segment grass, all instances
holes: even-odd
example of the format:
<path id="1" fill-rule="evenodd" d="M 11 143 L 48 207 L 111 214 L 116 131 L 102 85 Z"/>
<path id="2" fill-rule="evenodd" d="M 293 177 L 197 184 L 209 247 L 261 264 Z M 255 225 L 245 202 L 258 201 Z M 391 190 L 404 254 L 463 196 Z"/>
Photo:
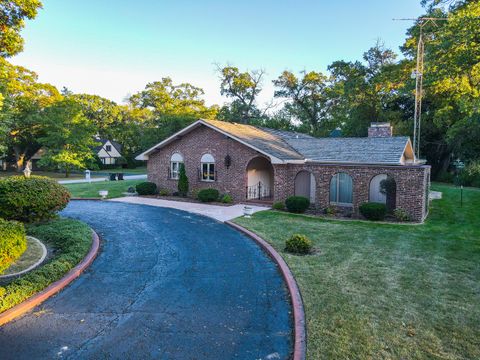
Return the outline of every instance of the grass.
<path id="1" fill-rule="evenodd" d="M 123 181 L 114 181 L 96 182 L 88 183 L 66 184 L 63 185 L 72 193 L 72 197 L 79 198 L 100 198 L 98 192 L 101 190 L 109 190 L 108 198 L 113 198 L 125 196 L 122 194 L 127 191 L 129 187 L 133 186 L 134 188 L 136 184 L 146 181 L 147 180 L 125 180 Z"/>
<path id="2" fill-rule="evenodd" d="M 53 256 L 48 262 L 26 274 L 7 283 L 2 283 L 0 287 L 0 313 L 5 311 L 44 289 L 50 284 L 58 280 L 81 261 L 88 252 L 91 246 L 92 236 L 90 228 L 85 224 L 77 220 L 65 219 L 57 219 L 46 223 L 35 225 L 29 225 L 27 228 L 27 233 L 41 240 L 48 246 L 54 249 Z"/>
<path id="3" fill-rule="evenodd" d="M 96 171 L 92 171 L 91 174 L 93 175 L 97 173 L 103 174 L 108 173 L 122 173 L 131 175 L 142 174 L 147 174 L 147 170 L 146 166 L 142 166 L 144 167 L 130 168 L 121 168 L 103 169 Z"/>
<path id="4" fill-rule="evenodd" d="M 307 324 L 307 352 L 310 359 L 480 359 L 480 190 L 464 189 L 464 205 L 459 207 L 459 190 L 449 186 L 436 184 L 432 190 L 443 191 L 443 199 L 433 201 L 428 221 L 423 225 L 376 224 L 367 222 L 327 220 L 272 211 L 256 213 L 251 219 L 239 218 L 234 221 L 257 233 L 272 244 L 286 260 L 298 281 L 304 301 Z M 284 252 L 285 240 L 294 233 L 301 233 L 308 236 L 320 253 L 315 255 L 297 256 Z"/>
<path id="5" fill-rule="evenodd" d="M 43 249 L 37 241 L 27 237 L 27 247 L 25 252 L 14 262 L 0 275 L 7 275 L 17 273 L 23 271 L 31 266 L 41 259 L 43 253 Z"/>

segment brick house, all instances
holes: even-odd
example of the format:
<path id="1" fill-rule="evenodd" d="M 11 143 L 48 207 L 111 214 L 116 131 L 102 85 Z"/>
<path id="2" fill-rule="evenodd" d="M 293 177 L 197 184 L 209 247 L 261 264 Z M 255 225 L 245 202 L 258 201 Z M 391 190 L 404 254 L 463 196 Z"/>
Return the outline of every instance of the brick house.
<path id="1" fill-rule="evenodd" d="M 413 221 L 422 222 L 428 213 L 428 193 L 430 182 L 430 167 L 415 158 L 409 137 L 393 137 L 391 125 L 383 123 L 372 123 L 366 138 L 317 138 L 304 134 L 212 120 L 199 120 L 137 156 L 137 160 L 147 160 L 148 180 L 156 183 L 161 188 L 176 192 L 180 165 L 184 163 L 191 190 L 211 187 L 232 196 L 235 202 L 256 201 L 281 201 L 294 194 L 308 197 L 317 210 L 333 207 L 356 214 L 360 205 L 367 201 L 387 203 L 390 208 L 401 208 L 407 211 Z M 390 180 L 390 190 L 386 195 L 380 184 L 386 179 Z"/>

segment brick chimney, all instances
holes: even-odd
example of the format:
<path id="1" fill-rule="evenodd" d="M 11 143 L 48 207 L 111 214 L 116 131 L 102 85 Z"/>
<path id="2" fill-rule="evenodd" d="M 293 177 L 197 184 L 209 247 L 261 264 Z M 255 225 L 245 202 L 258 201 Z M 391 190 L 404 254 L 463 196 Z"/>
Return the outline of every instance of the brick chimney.
<path id="1" fill-rule="evenodd" d="M 371 125 L 368 130 L 368 137 L 392 137 L 393 129 L 393 127 L 388 123 L 372 122 Z"/>

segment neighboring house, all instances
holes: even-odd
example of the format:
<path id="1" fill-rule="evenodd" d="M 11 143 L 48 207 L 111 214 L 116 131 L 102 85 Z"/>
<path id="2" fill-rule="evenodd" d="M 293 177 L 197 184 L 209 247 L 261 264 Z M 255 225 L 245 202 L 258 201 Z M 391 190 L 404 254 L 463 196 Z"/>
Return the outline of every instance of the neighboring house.
<path id="1" fill-rule="evenodd" d="M 303 134 L 213 120 L 199 120 L 137 156 L 137 160 L 147 160 L 148 179 L 162 188 L 177 191 L 180 163 L 185 165 L 191 190 L 210 187 L 231 195 L 236 202 L 255 200 L 281 201 L 292 195 L 306 196 L 318 210 L 333 207 L 357 213 L 360 205 L 367 201 L 386 202 L 386 197 L 380 190 L 380 182 L 390 176 L 394 181 L 393 206 L 406 210 L 414 221 L 422 221 L 428 213 L 428 193 L 430 182 L 430 167 L 415 158 L 409 137 L 393 137 L 391 125 L 382 123 L 372 123 L 366 138 L 316 138 Z"/>
<path id="2" fill-rule="evenodd" d="M 101 144 L 94 148 L 97 155 L 101 161 L 103 165 L 114 165 L 118 163 L 118 159 L 122 157 L 121 152 L 123 147 L 118 143 L 114 141 L 106 139 L 97 139 L 95 140 Z"/>
<path id="3" fill-rule="evenodd" d="M 122 147 L 119 143 L 110 140 L 104 139 L 95 139 L 96 143 L 97 142 L 101 144 L 93 148 L 94 152 L 99 158 L 103 165 L 115 165 L 120 157 L 122 157 L 121 153 Z M 42 147 L 32 156 L 31 160 L 33 170 L 38 168 L 37 162 L 44 156 L 46 150 Z"/>

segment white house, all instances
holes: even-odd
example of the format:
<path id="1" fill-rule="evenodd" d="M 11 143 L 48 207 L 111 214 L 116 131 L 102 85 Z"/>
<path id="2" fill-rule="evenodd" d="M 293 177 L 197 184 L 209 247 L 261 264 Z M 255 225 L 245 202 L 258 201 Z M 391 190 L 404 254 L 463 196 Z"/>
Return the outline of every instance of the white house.
<path id="1" fill-rule="evenodd" d="M 118 158 L 122 157 L 121 153 L 122 147 L 120 144 L 114 141 L 106 139 L 96 139 L 97 142 L 102 143 L 94 149 L 97 155 L 101 159 L 102 164 L 107 165 L 112 165 L 117 164 Z"/>

